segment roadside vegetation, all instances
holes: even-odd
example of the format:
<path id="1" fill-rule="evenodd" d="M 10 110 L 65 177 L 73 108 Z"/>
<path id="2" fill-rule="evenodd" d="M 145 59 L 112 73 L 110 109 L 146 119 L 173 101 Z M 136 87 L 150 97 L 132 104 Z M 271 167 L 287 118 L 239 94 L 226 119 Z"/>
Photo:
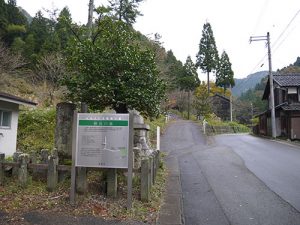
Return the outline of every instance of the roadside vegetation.
<path id="1" fill-rule="evenodd" d="M 125 178 L 123 174 L 119 173 L 118 197 L 115 199 L 107 198 L 104 193 L 103 188 L 101 188 L 101 179 L 104 173 L 96 169 L 88 172 L 88 192 L 86 195 L 78 196 L 76 202 L 76 206 L 71 206 L 69 201 L 70 179 L 66 179 L 58 185 L 56 191 L 52 192 L 47 192 L 45 181 L 31 179 L 26 189 L 24 189 L 17 185 L 16 178 L 12 177 L 6 178 L 4 186 L 0 186 L 0 211 L 8 214 L 10 224 L 23 224 L 22 214 L 27 212 L 38 211 L 41 213 L 55 213 L 64 215 L 83 216 L 91 216 L 100 217 L 109 220 L 136 220 L 151 224 L 155 224 L 163 198 L 167 173 L 166 169 L 163 163 L 162 163 L 158 172 L 156 182 L 151 191 L 151 199 L 148 203 L 139 201 L 139 184 L 136 176 L 133 184 L 133 206 L 131 210 L 126 210 L 127 196 L 127 188 Z"/>
<path id="2" fill-rule="evenodd" d="M 251 129 L 245 125 L 241 124 L 237 122 L 226 122 L 214 120 L 209 119 L 208 121 L 208 125 L 206 128 L 208 136 L 209 135 L 219 134 L 226 133 L 250 133 L 251 131 Z"/>

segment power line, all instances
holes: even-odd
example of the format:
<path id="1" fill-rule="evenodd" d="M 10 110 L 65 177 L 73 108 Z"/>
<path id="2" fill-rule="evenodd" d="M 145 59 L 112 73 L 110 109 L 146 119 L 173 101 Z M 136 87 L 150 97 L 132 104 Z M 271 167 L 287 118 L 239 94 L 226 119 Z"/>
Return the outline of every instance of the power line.
<path id="1" fill-rule="evenodd" d="M 273 46 L 272 44 L 272 48 L 274 48 L 276 44 L 287 30 L 292 23 L 296 18 L 300 12 L 300 9 L 299 9 L 289 22 L 281 33 L 276 40 L 275 39 Z"/>
<path id="2" fill-rule="evenodd" d="M 261 8 L 258 18 L 256 22 L 256 24 L 252 33 L 256 33 L 257 29 L 257 28 L 260 24 L 261 19 L 262 19 L 268 5 L 269 1 L 270 0 L 265 0 L 264 3 Z"/>
<path id="3" fill-rule="evenodd" d="M 283 40 L 274 48 L 273 52 L 274 54 L 285 41 L 289 36 L 296 28 L 296 26 L 291 30 L 289 32 Z"/>
<path id="4" fill-rule="evenodd" d="M 300 12 L 300 8 L 291 19 L 289 22 L 278 37 L 274 42 L 271 47 L 274 55 L 274 53 L 284 42 L 295 28 L 291 31 L 288 34 L 276 47 L 276 45 L 280 39 L 288 29 L 293 22 L 297 17 Z M 262 58 L 255 66 L 250 73 L 251 74 L 259 67 L 257 66 L 263 65 L 263 61 L 264 62 L 267 55 L 266 53 Z M 273 50 L 274 49 L 276 50 Z"/>

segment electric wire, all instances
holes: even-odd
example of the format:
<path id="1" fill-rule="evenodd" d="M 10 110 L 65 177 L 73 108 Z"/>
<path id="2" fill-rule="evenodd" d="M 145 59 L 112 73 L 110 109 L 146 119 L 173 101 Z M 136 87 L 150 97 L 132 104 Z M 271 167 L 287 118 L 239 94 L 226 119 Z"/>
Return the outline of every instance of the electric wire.
<path id="1" fill-rule="evenodd" d="M 300 12 L 300 8 L 290 20 L 283 30 L 271 46 L 272 53 L 274 56 L 274 54 L 278 49 L 284 42 L 292 32 L 295 28 L 291 31 L 288 34 L 280 43 L 279 41 L 282 37 L 286 32 L 290 26 L 294 21 L 296 19 Z M 262 58 L 253 68 L 250 73 L 251 74 L 257 69 L 259 65 L 262 65 L 267 55 L 266 53 Z M 279 43 L 276 47 L 276 45 L 279 42 Z"/>
<path id="2" fill-rule="evenodd" d="M 254 28 L 252 33 L 256 33 L 257 29 L 260 24 L 260 22 L 262 19 L 266 11 L 267 5 L 268 7 L 269 0 L 265 0 L 263 5 L 262 6 L 258 17 Z"/>

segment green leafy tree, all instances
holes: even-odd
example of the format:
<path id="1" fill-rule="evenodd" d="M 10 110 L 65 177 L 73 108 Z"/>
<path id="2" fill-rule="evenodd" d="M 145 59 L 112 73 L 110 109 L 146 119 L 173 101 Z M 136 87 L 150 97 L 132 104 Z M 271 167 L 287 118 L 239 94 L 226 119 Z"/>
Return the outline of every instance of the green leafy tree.
<path id="1" fill-rule="evenodd" d="M 53 29 L 53 22 L 49 19 L 44 17 L 41 11 L 38 11 L 32 21 L 30 25 L 28 35 L 33 35 L 33 37 L 35 41 L 35 45 L 34 52 L 38 54 L 41 51 L 44 44 L 47 39 L 52 35 L 51 33 Z"/>
<path id="2" fill-rule="evenodd" d="M 64 7 L 60 13 L 59 14 L 56 25 L 55 26 L 55 33 L 56 33 L 59 40 L 61 49 L 65 49 L 69 40 L 72 35 L 71 29 L 72 19 L 71 14 L 68 8 L 69 7 Z"/>
<path id="3" fill-rule="evenodd" d="M 23 38 L 27 28 L 28 24 L 26 17 L 24 16 L 16 6 L 16 1 L 12 0 L 11 0 L 6 4 L 4 1 L 0 2 L 0 14 L 1 12 L 0 21 L 0 31 L 1 37 L 5 43 L 9 46 L 13 43 L 15 38 L 19 37 Z"/>
<path id="4" fill-rule="evenodd" d="M 180 87 L 181 90 L 190 91 L 196 90 L 195 89 L 198 85 L 199 87 L 200 81 L 198 77 L 197 68 L 193 62 L 190 56 L 188 56 L 185 63 L 183 67 L 183 72 L 181 76 L 181 77 L 178 78 L 178 83 Z"/>
<path id="5" fill-rule="evenodd" d="M 15 53 L 23 53 L 24 45 L 25 47 L 25 43 L 20 37 L 16 37 L 18 38 L 15 38 L 13 44 L 12 42 L 11 50 Z"/>
<path id="6" fill-rule="evenodd" d="M 112 10 L 114 16 L 119 20 L 131 25 L 132 24 L 136 22 L 136 17 L 142 15 L 138 9 L 139 4 L 145 0 L 109 0 L 110 7 Z"/>
<path id="7" fill-rule="evenodd" d="M 23 55 L 28 61 L 35 62 L 37 57 L 37 54 L 35 54 L 35 39 L 33 34 L 29 34 L 25 39 L 25 43 L 23 53 Z"/>
<path id="8" fill-rule="evenodd" d="M 199 49 L 199 50 L 196 56 L 197 60 L 196 64 L 202 71 L 207 73 L 207 86 L 208 92 L 210 92 L 209 81 L 209 74 L 217 69 L 218 62 L 219 60 L 218 53 L 212 29 L 210 23 L 209 24 L 208 22 L 204 24 L 202 32 L 202 36 L 200 40 Z"/>
<path id="9" fill-rule="evenodd" d="M 9 24 L 22 25 L 23 25 L 27 26 L 28 24 L 27 18 L 21 13 L 16 4 L 17 4 L 15 0 L 9 0 L 6 7 L 7 7 L 7 19 Z"/>
<path id="10" fill-rule="evenodd" d="M 165 78 L 167 85 L 168 90 L 170 91 L 174 90 L 178 88 L 178 81 L 184 72 L 184 70 L 183 65 L 181 61 L 177 60 L 172 51 L 173 50 L 169 50 L 164 61 L 165 66 L 167 67 L 165 73 Z"/>
<path id="11" fill-rule="evenodd" d="M 67 86 L 69 90 L 69 97 L 75 101 L 80 102 L 85 102 L 93 109 L 103 110 L 107 107 L 113 108 L 118 113 L 126 113 L 130 109 L 135 109 L 141 112 L 143 115 L 153 117 L 159 113 L 159 106 L 161 101 L 164 97 L 165 86 L 161 79 L 159 79 L 154 54 L 149 50 L 142 50 L 140 46 L 133 42 L 135 35 L 131 28 L 126 24 L 121 21 L 113 21 L 110 17 L 105 17 L 100 20 L 98 25 L 101 31 L 96 38 L 79 40 L 74 38 L 67 49 L 67 57 L 68 65 L 74 72 L 65 78 L 64 82 Z"/>
<path id="12" fill-rule="evenodd" d="M 200 81 L 198 77 L 197 68 L 193 62 L 190 56 L 188 56 L 185 63 L 183 67 L 183 72 L 181 77 L 179 77 L 178 82 L 181 90 L 188 92 L 188 120 L 190 117 L 190 92 L 194 90 L 200 83 Z"/>
<path id="13" fill-rule="evenodd" d="M 206 85 L 204 82 L 198 86 L 195 91 L 194 94 L 193 108 L 195 109 L 198 116 L 206 116 L 210 114 L 211 112 L 209 96 L 210 96 L 207 89 Z"/>
<path id="14" fill-rule="evenodd" d="M 0 37 L 2 38 L 6 33 L 6 27 L 8 23 L 7 18 L 7 8 L 6 4 L 4 0 L 0 0 Z"/>
<path id="15" fill-rule="evenodd" d="M 229 59 L 228 55 L 224 50 L 223 52 L 220 59 L 216 73 L 216 85 L 220 87 L 223 87 L 224 91 L 224 95 L 225 93 L 227 88 L 231 86 L 232 88 L 235 84 L 234 77 L 234 73 L 231 67 L 231 63 Z"/>

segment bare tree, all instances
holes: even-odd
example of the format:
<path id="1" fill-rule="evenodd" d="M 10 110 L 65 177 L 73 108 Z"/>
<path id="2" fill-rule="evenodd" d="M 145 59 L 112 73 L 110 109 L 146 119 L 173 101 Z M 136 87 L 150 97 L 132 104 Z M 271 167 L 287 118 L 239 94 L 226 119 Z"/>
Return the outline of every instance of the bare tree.
<path id="1" fill-rule="evenodd" d="M 47 93 L 48 93 L 50 100 L 50 104 L 54 103 L 53 102 L 54 96 L 54 92 L 58 90 L 60 86 L 59 80 L 60 82 L 60 80 L 66 72 L 66 69 L 64 64 L 64 60 L 63 56 L 59 53 L 54 53 L 43 56 L 39 59 L 35 70 L 35 79 L 36 81 L 44 84 L 44 88 Z"/>
<path id="2" fill-rule="evenodd" d="M 4 73 L 11 74 L 15 74 L 27 64 L 24 59 L 21 55 L 20 53 L 12 53 L 1 41 L 0 44 L 0 74 Z"/>

